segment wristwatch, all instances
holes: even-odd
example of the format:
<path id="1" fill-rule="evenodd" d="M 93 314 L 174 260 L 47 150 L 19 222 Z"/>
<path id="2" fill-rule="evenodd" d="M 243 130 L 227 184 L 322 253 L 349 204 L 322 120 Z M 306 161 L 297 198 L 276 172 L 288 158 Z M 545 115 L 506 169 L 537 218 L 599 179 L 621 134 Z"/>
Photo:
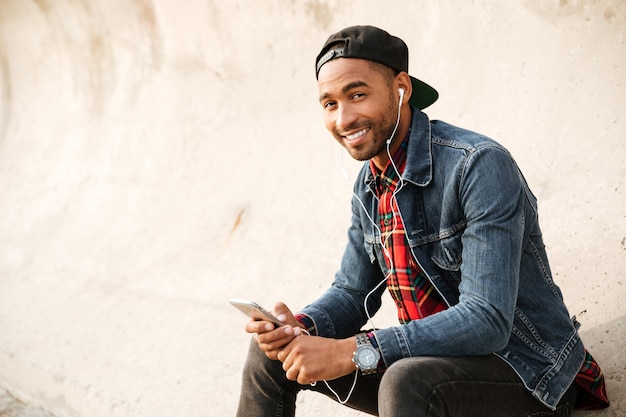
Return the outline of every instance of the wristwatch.
<path id="1" fill-rule="evenodd" d="M 364 375 L 372 374 L 377 372 L 378 364 L 380 356 L 379 350 L 372 345 L 366 333 L 363 333 L 356 335 L 356 349 L 353 355 L 352 361 L 361 372 Z"/>

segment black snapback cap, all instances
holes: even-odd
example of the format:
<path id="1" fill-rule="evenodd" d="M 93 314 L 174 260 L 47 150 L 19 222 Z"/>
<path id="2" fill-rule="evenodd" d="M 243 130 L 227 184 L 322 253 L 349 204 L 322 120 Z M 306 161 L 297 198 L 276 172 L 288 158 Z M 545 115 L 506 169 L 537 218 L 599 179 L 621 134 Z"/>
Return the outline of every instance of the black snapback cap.
<path id="1" fill-rule="evenodd" d="M 408 49 L 406 44 L 400 39 L 379 28 L 371 26 L 353 26 L 344 29 L 330 36 L 325 43 L 316 59 L 316 79 L 321 67 L 330 60 L 338 58 L 357 58 L 369 60 L 381 63 L 397 71 L 403 71 L 408 73 Z M 438 98 L 438 93 L 433 87 L 414 77 L 410 76 L 413 88 L 413 93 L 409 101 L 411 105 L 421 110 L 433 104 Z"/>

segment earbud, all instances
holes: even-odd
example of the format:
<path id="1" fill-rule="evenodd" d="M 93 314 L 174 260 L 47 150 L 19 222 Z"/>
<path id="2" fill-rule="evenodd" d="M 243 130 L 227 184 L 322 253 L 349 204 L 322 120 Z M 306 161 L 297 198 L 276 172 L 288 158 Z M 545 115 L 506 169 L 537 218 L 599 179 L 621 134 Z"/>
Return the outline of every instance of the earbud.
<path id="1" fill-rule="evenodd" d="M 404 88 L 400 88 L 398 89 L 400 97 L 398 104 L 398 114 L 396 124 L 393 131 L 391 136 L 386 141 L 387 145 L 391 144 L 392 140 L 398 126 L 400 119 L 400 110 L 402 105 L 403 97 L 405 92 Z"/>

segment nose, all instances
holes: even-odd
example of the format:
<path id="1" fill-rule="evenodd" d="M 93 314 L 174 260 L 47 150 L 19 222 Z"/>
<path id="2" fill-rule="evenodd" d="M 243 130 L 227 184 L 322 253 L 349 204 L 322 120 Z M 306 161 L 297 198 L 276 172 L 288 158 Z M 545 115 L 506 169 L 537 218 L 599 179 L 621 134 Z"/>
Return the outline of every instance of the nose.
<path id="1" fill-rule="evenodd" d="M 348 104 L 340 104 L 336 112 L 335 125 L 338 131 L 342 132 L 351 128 L 354 124 L 357 119 L 357 115 L 352 106 Z"/>

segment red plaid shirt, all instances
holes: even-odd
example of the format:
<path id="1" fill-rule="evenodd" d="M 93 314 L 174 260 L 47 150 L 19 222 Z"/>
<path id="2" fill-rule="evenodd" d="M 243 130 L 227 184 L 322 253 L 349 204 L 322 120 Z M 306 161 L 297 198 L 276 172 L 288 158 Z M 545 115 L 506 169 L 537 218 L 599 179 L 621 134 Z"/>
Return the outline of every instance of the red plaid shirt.
<path id="1" fill-rule="evenodd" d="M 393 158 L 395 169 L 390 161 L 382 174 L 370 160 L 370 167 L 375 177 L 376 189 L 379 201 L 378 210 L 380 218 L 381 239 L 385 249 L 385 259 L 389 272 L 387 283 L 387 287 L 396 304 L 400 323 L 405 324 L 413 320 L 422 318 L 446 309 L 446 304 L 431 284 L 426 275 L 417 264 L 407 244 L 403 222 L 399 212 L 394 194 L 398 184 L 398 174 L 403 172 L 406 164 L 406 147 L 409 140 L 405 139 Z"/>
<path id="2" fill-rule="evenodd" d="M 396 304 L 400 323 L 404 324 L 444 310 L 447 306 L 430 282 L 415 260 L 407 243 L 403 222 L 398 209 L 395 195 L 399 180 L 398 175 L 403 173 L 406 161 L 409 132 L 393 158 L 393 163 L 389 161 L 382 174 L 370 160 L 370 168 L 376 180 L 376 187 L 379 204 L 381 239 L 386 252 L 385 260 L 389 271 L 387 287 Z M 609 405 L 603 375 L 598 365 L 587 350 L 585 360 L 575 379 L 577 390 L 576 408 L 589 409 L 605 408 Z M 370 332 L 370 338 L 375 344 L 375 339 Z M 381 370 L 385 369 L 381 362 Z"/>

